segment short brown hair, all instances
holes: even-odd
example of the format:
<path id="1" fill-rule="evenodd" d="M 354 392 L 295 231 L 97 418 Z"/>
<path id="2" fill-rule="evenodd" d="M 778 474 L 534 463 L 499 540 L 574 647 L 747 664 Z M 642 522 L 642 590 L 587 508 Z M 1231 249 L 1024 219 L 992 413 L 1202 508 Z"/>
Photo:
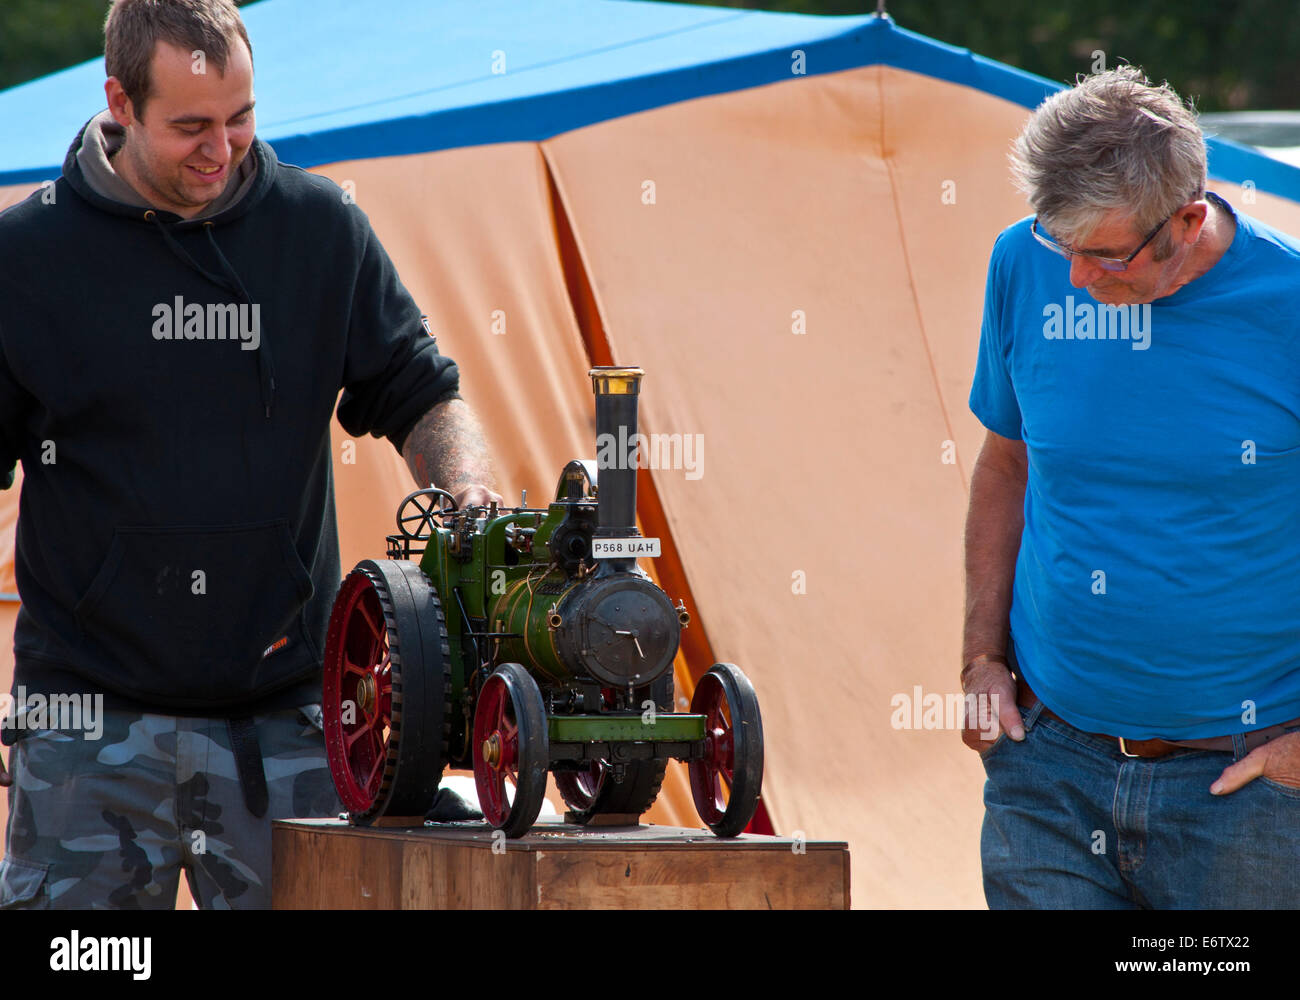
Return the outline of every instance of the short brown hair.
<path id="1" fill-rule="evenodd" d="M 105 22 L 105 61 L 107 76 L 118 78 L 137 115 L 142 118 L 144 106 L 150 95 L 150 68 L 156 45 L 161 40 L 188 51 L 200 50 L 224 75 L 232 40 L 237 36 L 247 45 L 251 60 L 252 52 L 247 33 L 233 0 L 114 0 Z"/>

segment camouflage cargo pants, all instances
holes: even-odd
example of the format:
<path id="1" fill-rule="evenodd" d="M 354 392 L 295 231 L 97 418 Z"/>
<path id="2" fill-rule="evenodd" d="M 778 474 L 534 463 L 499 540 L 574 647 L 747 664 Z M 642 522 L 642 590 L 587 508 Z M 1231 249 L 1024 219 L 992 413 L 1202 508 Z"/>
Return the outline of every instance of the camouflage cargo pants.
<path id="1" fill-rule="evenodd" d="M 264 817 L 254 817 L 246 807 L 225 720 L 106 711 L 99 739 L 85 739 L 83 732 L 46 729 L 25 733 L 10 750 L 9 821 L 0 873 L 0 907 L 173 909 L 182 868 L 196 903 L 204 909 L 269 908 L 272 819 L 332 816 L 341 810 L 326 763 L 319 705 L 255 716 L 254 721 L 263 758 L 269 804 Z"/>

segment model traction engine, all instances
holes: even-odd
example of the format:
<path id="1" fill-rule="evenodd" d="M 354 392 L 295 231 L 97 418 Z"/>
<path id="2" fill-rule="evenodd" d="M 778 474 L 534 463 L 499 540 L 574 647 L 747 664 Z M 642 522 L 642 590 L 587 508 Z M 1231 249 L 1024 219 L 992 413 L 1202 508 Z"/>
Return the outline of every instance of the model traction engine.
<path id="1" fill-rule="evenodd" d="M 592 368 L 600 462 L 571 460 L 560 476 L 555 498 L 546 508 L 457 507 L 451 495 L 439 489 L 420 489 L 403 500 L 385 560 L 363 560 L 343 581 L 332 611 L 325 653 L 323 712 L 329 765 L 350 822 L 367 825 L 382 817 L 424 817 L 447 767 L 472 768 L 484 818 L 511 838 L 521 836 L 535 823 L 551 771 L 574 823 L 609 814 L 640 815 L 655 802 L 670 758 L 687 761 L 694 802 L 703 821 L 719 837 L 737 836 L 756 810 L 763 772 L 763 734 L 757 698 L 746 676 L 733 664 L 716 663 L 697 684 L 689 713 L 674 712 L 673 661 L 689 616 L 681 600 L 675 606 L 636 564 L 638 555 L 658 555 L 658 540 L 641 537 L 635 522 L 637 461 L 607 444 L 636 441 L 641 368 Z"/>

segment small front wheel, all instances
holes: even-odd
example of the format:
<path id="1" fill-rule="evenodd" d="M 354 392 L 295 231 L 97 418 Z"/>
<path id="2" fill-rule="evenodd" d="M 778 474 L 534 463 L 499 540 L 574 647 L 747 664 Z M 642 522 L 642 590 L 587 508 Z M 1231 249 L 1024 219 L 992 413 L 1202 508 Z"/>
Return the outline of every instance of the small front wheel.
<path id="1" fill-rule="evenodd" d="M 474 724 L 473 765 L 480 806 L 488 822 L 511 838 L 522 836 L 535 823 L 545 797 L 549 759 L 549 743 L 545 705 L 538 685 L 521 664 L 507 663 L 501 665 L 484 683 L 477 699 Z"/>
<path id="2" fill-rule="evenodd" d="M 756 810 L 761 789 L 764 758 L 762 724 L 756 694 L 743 672 L 732 663 L 719 663 L 710 668 L 696 687 L 691 706 L 691 713 L 706 715 L 705 757 L 690 762 L 688 767 L 693 798 L 700 817 L 718 837 L 732 837 L 741 833 L 751 820 Z"/>

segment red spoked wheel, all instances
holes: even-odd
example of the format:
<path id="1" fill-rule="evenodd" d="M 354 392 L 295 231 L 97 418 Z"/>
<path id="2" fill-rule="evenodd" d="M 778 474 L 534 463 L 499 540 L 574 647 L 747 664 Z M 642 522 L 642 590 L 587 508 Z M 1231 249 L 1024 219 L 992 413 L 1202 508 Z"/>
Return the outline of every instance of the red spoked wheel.
<path id="1" fill-rule="evenodd" d="M 549 741 L 545 706 L 539 687 L 521 664 L 507 663 L 501 665 L 483 684 L 476 703 L 474 724 L 473 765 L 480 806 L 488 822 L 512 838 L 522 836 L 535 822 L 544 799 L 549 762 Z"/>
<path id="2" fill-rule="evenodd" d="M 587 761 L 577 770 L 556 771 L 555 776 L 557 789 L 564 801 L 574 813 L 581 817 L 595 813 L 594 807 L 605 779 L 606 766 L 603 760 Z"/>
<path id="3" fill-rule="evenodd" d="M 608 762 L 603 759 L 585 762 L 576 770 L 555 770 L 556 787 L 577 822 L 584 823 L 595 815 L 612 813 L 641 814 L 647 811 L 658 797 L 666 773 L 667 759 L 642 759 L 629 761 L 624 764 L 624 780 L 620 783 L 613 780 Z M 670 667 L 665 675 L 636 692 L 633 702 L 639 707 L 648 699 L 652 699 L 660 712 L 671 713 L 674 709 L 674 678 Z M 611 705 L 613 692 L 606 689 L 606 706 Z"/>
<path id="4" fill-rule="evenodd" d="M 597 812 L 597 802 L 606 778 L 608 768 L 604 760 L 583 761 L 576 769 L 556 770 L 555 775 L 556 787 L 565 803 L 577 817 L 584 820 Z M 613 703 L 613 690 L 605 688 L 602 692 L 604 707 L 609 708 Z"/>
<path id="5" fill-rule="evenodd" d="M 757 698 L 752 686 L 741 670 L 731 663 L 719 663 L 710 668 L 696 687 L 690 712 L 707 716 L 704 758 L 690 761 L 688 768 L 693 798 L 700 818 L 719 837 L 735 837 L 748 825 L 756 810 L 761 788 L 763 769 L 763 733 Z"/>
<path id="6" fill-rule="evenodd" d="M 450 661 L 444 616 L 434 587 L 416 564 L 406 561 L 366 561 L 344 579 L 331 615 L 325 650 L 322 708 L 328 762 L 338 795 L 352 822 L 363 825 L 382 815 L 423 816 L 437 791 L 446 757 Z"/>

